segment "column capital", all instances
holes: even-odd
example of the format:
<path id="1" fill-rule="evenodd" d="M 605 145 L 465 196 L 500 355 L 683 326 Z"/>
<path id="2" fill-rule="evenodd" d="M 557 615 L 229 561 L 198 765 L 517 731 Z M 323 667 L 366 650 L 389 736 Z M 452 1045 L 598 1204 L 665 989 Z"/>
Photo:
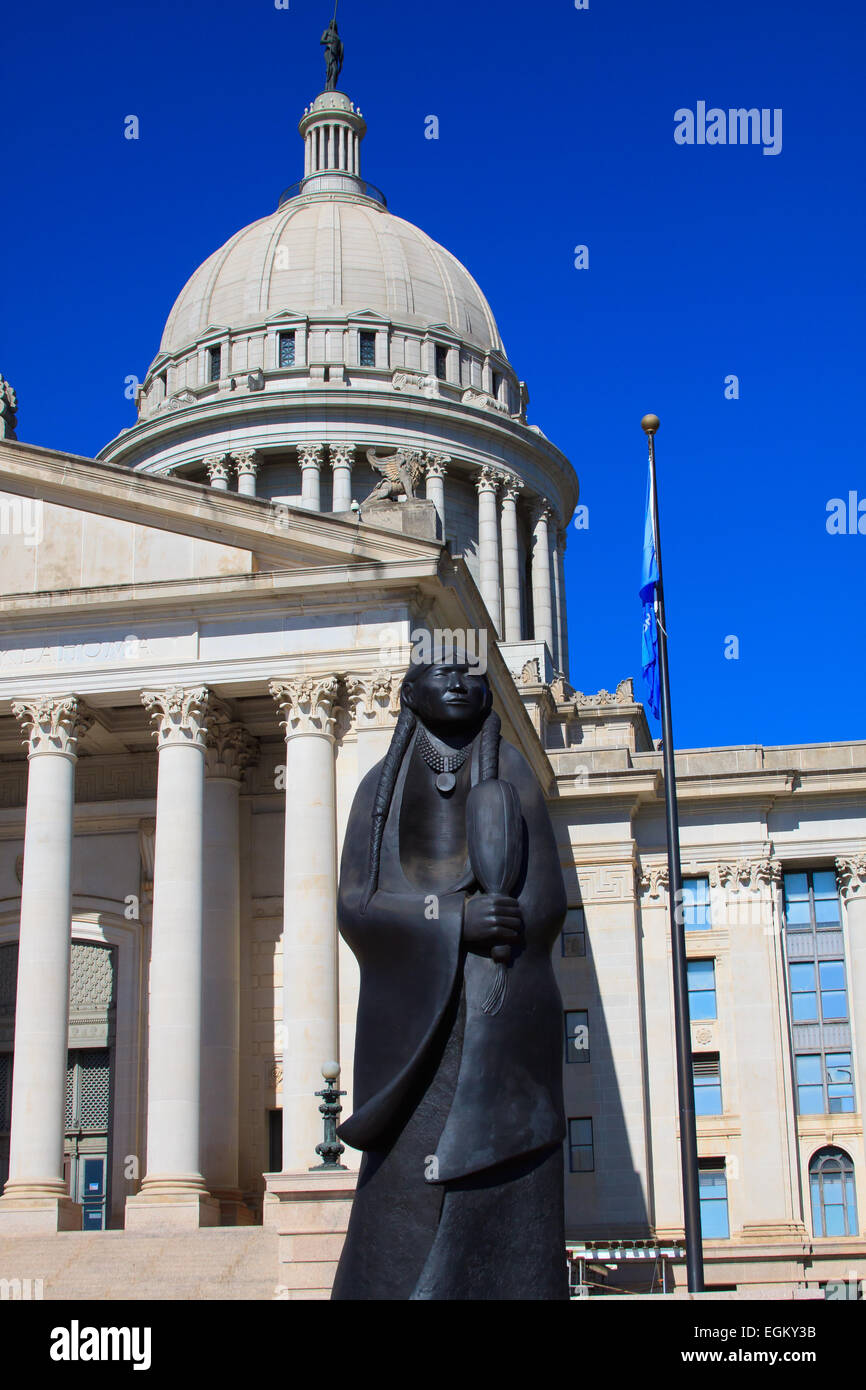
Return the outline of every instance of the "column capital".
<path id="1" fill-rule="evenodd" d="M 259 743 L 240 722 L 233 721 L 227 707 L 220 701 L 214 699 L 208 711 L 205 752 L 205 769 L 207 777 L 213 779 L 229 779 L 240 782 L 245 769 L 257 760 L 259 752 Z"/>
<path id="2" fill-rule="evenodd" d="M 188 687 L 172 686 L 160 691 L 144 691 L 141 695 L 141 701 L 155 722 L 158 750 L 171 745 L 195 746 L 204 749 L 206 741 L 206 723 L 211 695 L 207 687 Z"/>
<path id="3" fill-rule="evenodd" d="M 502 480 L 503 476 L 501 472 L 489 464 L 484 464 L 477 469 L 475 479 L 475 486 L 478 493 L 491 492 L 495 494 Z"/>
<path id="4" fill-rule="evenodd" d="M 209 454 L 202 459 L 212 486 L 216 481 L 228 483 L 230 475 L 230 466 L 227 461 L 228 455 L 224 452 Z"/>
<path id="5" fill-rule="evenodd" d="M 426 451 L 424 455 L 425 465 L 425 472 L 427 477 L 442 478 L 446 475 L 448 466 L 451 462 L 451 456 L 449 455 L 430 451 Z"/>
<path id="6" fill-rule="evenodd" d="M 851 857 L 837 857 L 835 863 L 837 882 L 841 896 L 846 902 L 857 899 L 866 900 L 866 850 Z"/>
<path id="7" fill-rule="evenodd" d="M 332 469 L 343 467 L 352 468 L 354 461 L 354 457 L 357 445 L 350 442 L 329 444 L 329 461 Z"/>
<path id="8" fill-rule="evenodd" d="M 502 503 L 516 503 L 524 486 L 523 482 L 519 479 L 509 474 L 502 474 Z"/>
<path id="9" fill-rule="evenodd" d="M 324 444 L 320 442 L 297 445 L 300 467 L 304 469 L 310 468 L 319 471 L 323 463 Z"/>
<path id="10" fill-rule="evenodd" d="M 41 697 L 12 701 L 12 713 L 23 729 L 28 746 L 28 758 L 53 753 L 73 758 L 77 757 L 77 744 L 94 722 L 93 716 L 86 710 L 78 696 L 71 695 L 63 697 Z"/>
<path id="11" fill-rule="evenodd" d="M 535 497 L 531 503 L 531 519 L 533 527 L 537 525 L 540 521 L 544 521 L 545 525 L 549 525 L 553 517 L 553 509 L 549 501 L 543 497 Z"/>
<path id="12" fill-rule="evenodd" d="M 729 888 L 732 893 L 747 888 L 754 892 L 764 886 L 772 887 L 781 883 L 782 869 L 780 861 L 770 857 L 752 859 L 747 857 L 743 857 L 734 862 L 721 863 L 711 866 L 708 875 L 711 888 Z"/>
<path id="13" fill-rule="evenodd" d="M 285 732 L 286 739 L 305 734 L 322 734 L 333 739 L 336 714 L 335 708 L 340 690 L 339 677 L 332 672 L 321 676 L 304 676 L 269 681 L 269 690 L 280 711 L 280 722 Z"/>
<path id="14" fill-rule="evenodd" d="M 231 458 L 234 462 L 236 471 L 239 476 L 246 474 L 256 475 L 261 461 L 255 449 L 242 449 L 231 452 Z"/>
<path id="15" fill-rule="evenodd" d="M 379 668 L 370 673 L 352 673 L 345 676 L 345 683 L 349 713 L 353 723 L 361 726 L 374 724 L 381 726 L 394 722 L 399 714 L 399 694 L 403 676 L 400 672 L 393 672 L 384 668 Z"/>
<path id="16" fill-rule="evenodd" d="M 663 893 L 667 893 L 669 886 L 669 871 L 667 865 L 649 865 L 646 870 L 637 873 L 639 888 L 652 899 L 660 899 Z"/>

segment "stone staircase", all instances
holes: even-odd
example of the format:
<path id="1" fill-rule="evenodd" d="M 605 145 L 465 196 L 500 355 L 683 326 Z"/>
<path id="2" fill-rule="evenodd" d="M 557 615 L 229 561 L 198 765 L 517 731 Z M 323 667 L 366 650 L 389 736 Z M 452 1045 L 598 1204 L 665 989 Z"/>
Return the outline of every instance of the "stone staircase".
<path id="1" fill-rule="evenodd" d="M 48 1236 L 27 1235 L 0 1237 L 0 1298 L 18 1297 L 16 1284 L 6 1285 L 3 1281 L 42 1280 L 42 1298 L 50 1300 L 274 1300 L 280 1276 L 278 1233 L 259 1227 L 226 1227 L 171 1234 L 116 1231 L 59 1233 Z"/>

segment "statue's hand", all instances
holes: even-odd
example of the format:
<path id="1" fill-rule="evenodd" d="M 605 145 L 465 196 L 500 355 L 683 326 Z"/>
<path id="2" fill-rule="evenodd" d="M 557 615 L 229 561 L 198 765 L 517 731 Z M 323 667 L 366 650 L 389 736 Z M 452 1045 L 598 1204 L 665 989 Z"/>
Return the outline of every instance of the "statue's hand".
<path id="1" fill-rule="evenodd" d="M 522 912 L 518 900 L 501 894 L 486 894 L 468 898 L 465 903 L 463 917 L 463 941 L 470 952 L 481 955 L 488 955 L 494 947 L 513 946 L 518 942 L 523 928 Z"/>

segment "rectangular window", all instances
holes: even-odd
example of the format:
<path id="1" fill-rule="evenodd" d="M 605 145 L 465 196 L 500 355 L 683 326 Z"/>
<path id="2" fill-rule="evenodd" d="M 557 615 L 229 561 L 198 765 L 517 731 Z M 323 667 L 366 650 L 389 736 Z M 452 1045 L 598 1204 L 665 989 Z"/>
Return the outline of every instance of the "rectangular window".
<path id="1" fill-rule="evenodd" d="M 294 330 L 291 332 L 281 332 L 279 335 L 279 367 L 291 367 L 295 365 L 296 338 Z"/>
<path id="2" fill-rule="evenodd" d="M 711 1053 L 693 1054 L 692 1058 L 695 1110 L 696 1116 L 717 1116 L 722 1114 L 722 1099 L 719 1055 Z"/>
<path id="3" fill-rule="evenodd" d="M 570 1171 L 574 1173 L 594 1171 L 594 1153 L 592 1120 L 588 1118 L 569 1119 L 569 1153 Z"/>
<path id="4" fill-rule="evenodd" d="M 785 918 L 788 931 L 839 930 L 841 926 L 841 912 L 835 872 L 831 869 L 784 873 Z"/>
<path id="5" fill-rule="evenodd" d="M 683 906 L 685 930 L 700 930 L 709 929 L 712 924 L 711 919 L 709 878 L 691 878 L 683 881 Z"/>
<path id="6" fill-rule="evenodd" d="M 794 1023 L 825 1022 L 836 1022 L 848 1019 L 848 1008 L 844 961 L 840 959 L 814 961 L 793 961 L 789 963 L 792 1016 Z"/>
<path id="7" fill-rule="evenodd" d="M 825 1055 L 816 1053 L 798 1055 L 795 1059 L 798 1113 L 802 1115 L 840 1113 L 853 1113 L 855 1109 L 851 1052 L 829 1052 Z"/>
<path id="8" fill-rule="evenodd" d="M 221 347 L 213 347 L 209 349 L 209 382 L 219 382 L 221 375 Z"/>
<path id="9" fill-rule="evenodd" d="M 586 957 L 586 936 L 584 912 L 582 908 L 572 908 L 568 910 L 561 937 L 561 951 L 563 957 Z"/>
<path id="10" fill-rule="evenodd" d="M 714 959 L 688 960 L 687 965 L 689 1009 L 691 1022 L 702 1020 L 715 1020 L 717 1016 Z"/>
<path id="11" fill-rule="evenodd" d="M 702 1235 L 704 1239 L 729 1239 L 728 1195 L 724 1159 L 699 1160 L 699 1193 Z"/>
<path id="12" fill-rule="evenodd" d="M 570 1063 L 590 1062 L 588 1023 L 588 1012 L 584 1010 L 566 1011 L 564 1015 L 565 1029 L 565 1062 Z"/>
<path id="13" fill-rule="evenodd" d="M 448 348 L 438 345 L 435 347 L 435 373 L 438 379 L 447 380 L 447 368 Z"/>
<path id="14" fill-rule="evenodd" d="M 359 336 L 360 338 L 360 345 L 359 349 L 360 357 L 360 365 L 365 366 L 375 367 L 376 363 L 376 335 L 374 331 L 361 331 Z"/>
<path id="15" fill-rule="evenodd" d="M 818 1009 L 816 983 L 816 962 L 789 962 L 789 972 L 791 996 L 792 1017 L 795 1023 L 814 1022 L 818 1021 Z"/>
<path id="16" fill-rule="evenodd" d="M 497 400 L 501 399 L 502 382 L 503 380 L 501 374 L 494 372 L 492 376 L 492 396 Z"/>

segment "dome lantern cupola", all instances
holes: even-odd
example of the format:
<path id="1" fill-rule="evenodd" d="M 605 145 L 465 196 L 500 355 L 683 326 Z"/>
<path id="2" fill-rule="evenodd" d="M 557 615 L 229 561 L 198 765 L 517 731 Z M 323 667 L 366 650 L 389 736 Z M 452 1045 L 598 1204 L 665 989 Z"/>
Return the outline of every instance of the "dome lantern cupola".
<path id="1" fill-rule="evenodd" d="M 361 113 L 343 92 L 327 91 L 320 94 L 304 112 L 298 128 L 305 145 L 304 177 L 299 188 L 304 194 L 330 190 L 365 193 L 365 186 L 360 177 L 360 145 L 366 131 L 366 124 Z"/>

